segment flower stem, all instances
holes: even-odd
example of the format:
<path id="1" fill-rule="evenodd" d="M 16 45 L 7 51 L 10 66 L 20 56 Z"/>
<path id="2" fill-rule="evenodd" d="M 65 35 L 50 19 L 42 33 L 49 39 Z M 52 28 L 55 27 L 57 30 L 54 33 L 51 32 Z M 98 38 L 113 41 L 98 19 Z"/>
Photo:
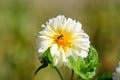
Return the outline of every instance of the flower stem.
<path id="1" fill-rule="evenodd" d="M 64 80 L 60 72 L 57 68 L 58 67 L 54 67 L 57 72 L 59 75 L 61 79 L 62 80 Z"/>
<path id="2" fill-rule="evenodd" d="M 71 79 L 72 80 L 74 80 L 74 72 L 72 68 Z"/>

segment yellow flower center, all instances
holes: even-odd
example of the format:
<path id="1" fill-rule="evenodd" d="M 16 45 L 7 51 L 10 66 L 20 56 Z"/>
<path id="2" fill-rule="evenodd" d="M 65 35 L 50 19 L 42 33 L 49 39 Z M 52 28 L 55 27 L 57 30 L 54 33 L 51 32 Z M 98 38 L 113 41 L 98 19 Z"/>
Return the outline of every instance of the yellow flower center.
<path id="1" fill-rule="evenodd" d="M 56 35 L 55 38 L 55 42 L 59 45 L 57 46 L 70 47 L 71 45 L 70 36 L 65 35 L 61 34 L 60 35 Z"/>

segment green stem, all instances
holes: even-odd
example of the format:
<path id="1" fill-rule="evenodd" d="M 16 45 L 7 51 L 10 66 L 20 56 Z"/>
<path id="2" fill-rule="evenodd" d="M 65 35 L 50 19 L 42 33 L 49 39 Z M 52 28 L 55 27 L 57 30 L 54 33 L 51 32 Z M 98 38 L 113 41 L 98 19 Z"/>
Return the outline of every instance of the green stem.
<path id="1" fill-rule="evenodd" d="M 71 79 L 72 80 L 74 80 L 74 72 L 72 68 Z"/>
<path id="2" fill-rule="evenodd" d="M 64 80 L 60 72 L 57 68 L 56 66 L 55 69 L 59 75 L 61 79 L 62 80 Z"/>

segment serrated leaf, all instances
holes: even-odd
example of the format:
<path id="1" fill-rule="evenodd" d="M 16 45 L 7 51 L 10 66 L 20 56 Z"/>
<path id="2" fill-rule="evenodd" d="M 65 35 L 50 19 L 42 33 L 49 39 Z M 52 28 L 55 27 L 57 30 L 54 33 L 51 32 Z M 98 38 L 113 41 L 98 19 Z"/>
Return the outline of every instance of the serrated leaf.
<path id="1" fill-rule="evenodd" d="M 92 62 L 97 63 L 98 63 L 98 54 L 94 47 L 92 45 L 90 48 L 90 51 L 87 58 L 86 59 L 86 63 L 94 63 Z"/>
<path id="2" fill-rule="evenodd" d="M 71 65 L 71 66 L 76 73 L 79 73 L 76 63 L 72 56 L 69 56 L 68 59 Z"/>
<path id="3" fill-rule="evenodd" d="M 92 46 L 90 47 L 90 51 L 87 58 L 85 59 L 84 59 L 80 57 L 79 56 L 76 62 L 72 56 L 68 57 L 68 59 L 70 62 L 71 66 L 76 74 L 77 74 L 83 79 L 88 80 L 94 76 L 96 72 L 96 67 L 99 65 L 98 60 L 98 54 L 94 47 Z"/>
<path id="4" fill-rule="evenodd" d="M 72 56 L 69 56 L 68 58 L 70 62 L 71 66 L 76 74 L 77 74 L 81 77 L 86 80 L 88 80 L 88 75 L 83 73 L 85 71 L 85 67 L 86 65 L 84 59 L 80 57 L 79 56 L 76 62 Z"/>
<path id="5" fill-rule="evenodd" d="M 98 54 L 94 47 L 92 45 L 90 48 L 90 51 L 87 58 L 85 59 L 86 63 L 86 73 L 88 76 L 88 78 L 91 78 L 95 75 L 96 69 L 100 64 L 98 62 Z"/>
<path id="6" fill-rule="evenodd" d="M 83 71 L 84 69 L 85 63 L 84 59 L 79 56 L 78 55 L 77 66 L 80 71 Z"/>

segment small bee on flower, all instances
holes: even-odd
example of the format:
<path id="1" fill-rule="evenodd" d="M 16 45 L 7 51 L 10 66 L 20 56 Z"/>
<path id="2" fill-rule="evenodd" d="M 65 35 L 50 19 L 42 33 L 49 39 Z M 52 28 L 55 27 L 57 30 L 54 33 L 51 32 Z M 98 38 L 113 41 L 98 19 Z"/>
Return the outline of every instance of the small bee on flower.
<path id="1" fill-rule="evenodd" d="M 69 62 L 68 57 L 71 56 L 75 59 L 79 56 L 83 57 L 81 58 L 86 58 L 88 54 L 90 46 L 89 36 L 86 34 L 82 28 L 82 26 L 80 22 L 76 22 L 76 21 L 71 19 L 71 18 L 66 19 L 65 17 L 60 15 L 55 18 L 50 19 L 45 25 L 42 25 L 43 29 L 39 32 L 38 37 L 38 44 L 37 42 L 38 50 L 38 54 L 39 58 L 41 58 L 44 52 L 49 48 L 50 48 L 50 52 L 53 59 L 54 65 L 55 66 L 59 66 L 64 64 L 64 65 L 68 66 L 70 65 Z"/>
<path id="2" fill-rule="evenodd" d="M 62 39 L 63 35 L 63 34 L 59 36 L 58 37 L 57 39 L 59 39 L 57 40 Z"/>

